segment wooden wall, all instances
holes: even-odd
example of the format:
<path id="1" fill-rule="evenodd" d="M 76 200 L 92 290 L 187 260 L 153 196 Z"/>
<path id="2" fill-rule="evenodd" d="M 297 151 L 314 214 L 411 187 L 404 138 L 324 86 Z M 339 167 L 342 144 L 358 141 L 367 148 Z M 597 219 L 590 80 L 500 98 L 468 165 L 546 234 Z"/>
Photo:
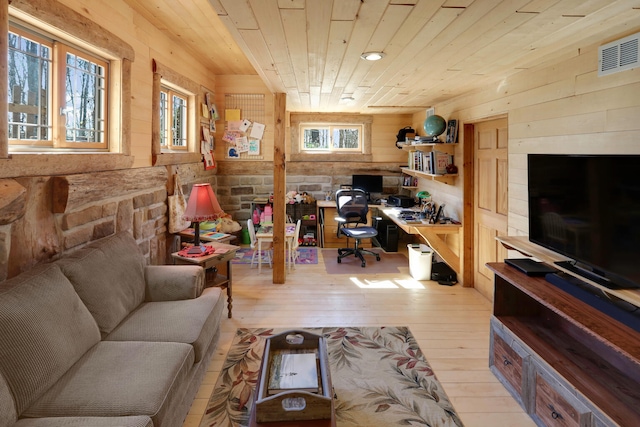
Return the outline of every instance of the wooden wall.
<path id="1" fill-rule="evenodd" d="M 459 142 L 464 139 L 463 125 L 503 115 L 508 115 L 509 131 L 509 235 L 528 235 L 527 179 L 526 158 L 527 153 L 595 153 L 640 154 L 640 69 L 634 69 L 603 77 L 597 77 L 598 58 L 597 53 L 598 46 L 639 31 L 632 29 L 595 45 L 579 46 L 563 57 L 551 63 L 540 64 L 476 93 L 439 103 L 435 107 L 436 113 L 447 119 L 459 119 Z M 420 185 L 437 195 L 446 193 L 442 200 L 450 200 L 457 211 L 463 212 L 463 184 L 460 178 L 451 189 L 440 184 L 421 180 Z M 456 149 L 456 162 L 462 175 L 464 168 L 462 161 L 463 149 L 462 144 Z M 424 112 L 413 116 L 413 123 L 417 130 L 422 128 Z"/>
<path id="2" fill-rule="evenodd" d="M 211 90 L 215 88 L 215 77 L 199 61 L 136 13 L 122 0 L 104 2 L 76 0 L 45 1 L 38 2 L 38 7 L 58 9 L 65 6 L 84 16 L 131 45 L 135 53 L 131 68 L 131 143 L 130 156 L 106 154 L 82 157 L 82 162 L 68 155 L 16 155 L 13 159 L 0 159 L 0 280 L 16 275 L 36 263 L 55 258 L 68 251 L 76 250 L 91 241 L 121 231 L 131 231 L 150 264 L 165 263 L 171 236 L 167 232 L 167 193 L 173 190 L 171 175 L 178 171 L 186 193 L 193 182 L 210 182 L 215 185 L 215 171 L 205 172 L 202 163 L 188 163 L 158 167 L 152 167 L 152 60 L 157 60 L 202 86 Z M 68 186 L 68 193 L 75 194 L 76 200 L 65 204 L 64 208 L 56 207 L 56 201 L 61 192 L 59 182 Z M 83 184 L 93 182 L 100 185 L 90 188 Z M 126 161 L 113 160 L 124 156 Z"/>

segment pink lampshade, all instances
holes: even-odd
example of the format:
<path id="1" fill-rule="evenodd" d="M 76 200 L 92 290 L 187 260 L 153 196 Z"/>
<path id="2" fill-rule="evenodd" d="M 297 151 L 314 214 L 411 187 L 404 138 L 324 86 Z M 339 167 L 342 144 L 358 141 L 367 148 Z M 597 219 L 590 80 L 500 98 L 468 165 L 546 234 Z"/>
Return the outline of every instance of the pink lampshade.
<path id="1" fill-rule="evenodd" d="M 220 206 L 210 184 L 194 184 L 188 201 L 186 210 L 183 216 L 183 219 L 197 222 L 217 219 L 224 215 L 224 212 Z"/>

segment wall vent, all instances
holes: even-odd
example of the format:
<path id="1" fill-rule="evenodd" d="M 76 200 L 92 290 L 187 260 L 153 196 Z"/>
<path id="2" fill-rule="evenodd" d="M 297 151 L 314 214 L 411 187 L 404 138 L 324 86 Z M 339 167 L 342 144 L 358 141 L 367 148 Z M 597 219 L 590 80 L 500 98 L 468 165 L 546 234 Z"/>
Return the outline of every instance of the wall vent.
<path id="1" fill-rule="evenodd" d="M 636 34 L 623 38 L 599 47 L 599 61 L 598 76 L 603 76 L 634 68 L 640 66 L 640 32 Z"/>

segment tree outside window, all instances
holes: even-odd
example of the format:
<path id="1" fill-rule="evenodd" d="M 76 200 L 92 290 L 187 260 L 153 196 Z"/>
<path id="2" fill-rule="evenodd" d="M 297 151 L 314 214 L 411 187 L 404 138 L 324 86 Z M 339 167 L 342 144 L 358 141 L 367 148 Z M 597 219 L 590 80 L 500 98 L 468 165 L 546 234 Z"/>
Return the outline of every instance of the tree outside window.
<path id="1" fill-rule="evenodd" d="M 25 147 L 79 148 L 108 149 L 107 138 L 108 62 L 59 42 L 12 25 L 8 35 L 8 120 L 10 145 Z M 53 93 L 60 93 L 57 99 Z"/>
<path id="2" fill-rule="evenodd" d="M 160 144 L 163 149 L 172 150 L 187 150 L 188 108 L 188 96 L 166 86 L 162 86 L 160 94 Z"/>
<path id="3" fill-rule="evenodd" d="M 301 152 L 362 152 L 362 125 L 321 125 L 301 124 Z"/>

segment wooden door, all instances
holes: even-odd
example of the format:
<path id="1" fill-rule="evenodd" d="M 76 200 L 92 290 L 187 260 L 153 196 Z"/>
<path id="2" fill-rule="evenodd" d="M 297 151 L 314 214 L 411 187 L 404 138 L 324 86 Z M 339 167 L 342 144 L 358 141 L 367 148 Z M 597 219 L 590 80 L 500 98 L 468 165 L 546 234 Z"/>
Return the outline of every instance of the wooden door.
<path id="1" fill-rule="evenodd" d="M 489 262 L 501 261 L 506 257 L 507 251 L 496 241 L 495 237 L 501 235 L 507 235 L 508 201 L 508 126 L 506 118 L 479 123 L 475 125 L 474 150 L 475 175 L 474 180 L 474 215 L 475 219 L 474 232 L 475 249 L 474 264 L 474 286 L 484 296 L 493 302 L 493 274 L 485 265 Z"/>

